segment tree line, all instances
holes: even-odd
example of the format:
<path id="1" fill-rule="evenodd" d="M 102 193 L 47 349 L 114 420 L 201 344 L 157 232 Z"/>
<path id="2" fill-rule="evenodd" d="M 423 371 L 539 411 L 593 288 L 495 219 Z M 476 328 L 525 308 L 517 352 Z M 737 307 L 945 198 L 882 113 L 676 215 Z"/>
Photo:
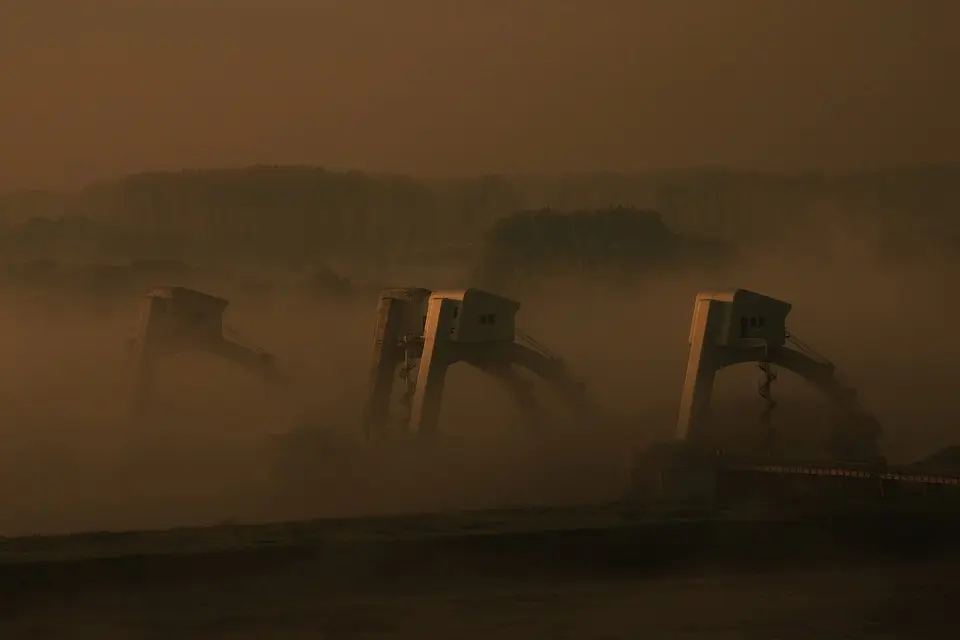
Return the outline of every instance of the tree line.
<path id="1" fill-rule="evenodd" d="M 271 262 L 312 262 L 340 253 L 385 261 L 468 256 L 480 261 L 484 242 L 500 242 L 497 221 L 515 212 L 514 241 L 542 253 L 546 236 L 559 233 L 557 223 L 525 228 L 537 211 L 611 211 L 611 207 L 656 211 L 660 222 L 646 221 L 652 239 L 666 231 L 739 244 L 787 237 L 832 216 L 860 217 L 884 228 L 893 239 L 914 232 L 934 235 L 955 234 L 960 203 L 960 167 L 937 167 L 841 174 L 774 174 L 713 170 L 624 174 L 609 173 L 556 176 L 484 176 L 459 180 L 420 180 L 405 176 L 331 171 L 314 167 L 258 167 L 224 170 L 143 173 L 96 185 L 73 193 L 23 192 L 0 194 L 0 248 L 7 256 L 107 256 L 196 260 L 240 256 Z M 618 236 L 607 240 L 578 213 L 565 226 L 593 242 L 618 242 Z M 619 235 L 617 217 L 606 216 L 607 234 Z M 556 242 L 574 241 L 558 235 Z"/>

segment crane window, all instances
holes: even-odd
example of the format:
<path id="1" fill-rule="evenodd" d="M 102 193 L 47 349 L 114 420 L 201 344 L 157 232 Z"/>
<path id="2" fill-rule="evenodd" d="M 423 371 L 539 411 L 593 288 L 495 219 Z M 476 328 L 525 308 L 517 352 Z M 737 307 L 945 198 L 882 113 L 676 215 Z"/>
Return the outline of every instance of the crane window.
<path id="1" fill-rule="evenodd" d="M 758 320 L 758 326 L 761 328 L 765 327 L 765 318 L 763 317 L 759 317 Z"/>
<path id="2" fill-rule="evenodd" d="M 479 323 L 482 325 L 495 325 L 495 314 L 479 314 Z"/>
<path id="3" fill-rule="evenodd" d="M 741 337 L 746 337 L 748 333 L 748 320 L 745 316 L 740 319 L 740 329 Z"/>

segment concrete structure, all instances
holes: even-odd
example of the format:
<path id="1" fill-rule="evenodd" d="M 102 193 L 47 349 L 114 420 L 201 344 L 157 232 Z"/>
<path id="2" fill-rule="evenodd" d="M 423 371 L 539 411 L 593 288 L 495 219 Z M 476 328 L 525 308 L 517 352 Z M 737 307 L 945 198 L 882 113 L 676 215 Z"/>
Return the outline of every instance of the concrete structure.
<path id="1" fill-rule="evenodd" d="M 518 302 L 475 288 L 433 292 L 420 288 L 384 289 L 379 300 L 367 405 L 364 420 L 364 427 L 368 435 L 383 431 L 389 420 L 389 411 L 397 370 L 406 383 L 403 403 L 407 406 L 406 429 L 422 436 L 433 435 L 437 429 L 446 374 L 451 365 L 463 361 L 482 370 L 501 382 L 533 424 L 539 423 L 542 414 L 529 383 L 517 374 L 514 365 L 529 370 L 552 385 L 583 420 L 590 412 L 581 386 L 569 377 L 561 361 L 536 346 L 531 347 L 517 342 L 516 315 L 520 308 Z"/>
<path id="2" fill-rule="evenodd" d="M 231 361 L 261 376 L 270 383 L 281 381 L 283 377 L 275 368 L 270 354 L 228 338 L 223 316 L 229 302 L 221 298 L 183 287 L 154 287 L 142 298 L 137 335 L 127 343 L 133 356 L 135 369 L 134 410 L 138 414 L 145 410 L 151 395 L 159 359 L 180 351 L 191 350 L 202 352 Z"/>
<path id="3" fill-rule="evenodd" d="M 765 374 L 760 393 L 772 404 L 770 385 L 776 378 L 772 367 L 782 367 L 806 379 L 828 397 L 846 416 L 842 432 L 836 434 L 832 447 L 839 458 L 859 458 L 876 456 L 880 431 L 878 421 L 858 404 L 855 390 L 843 385 L 836 377 L 834 365 L 791 335 L 786 326 L 786 320 L 791 308 L 790 303 L 742 289 L 728 291 L 699 293 L 696 298 L 689 338 L 690 348 L 677 427 L 677 439 L 695 444 L 702 442 L 716 374 L 725 367 L 746 362 L 757 362 Z"/>

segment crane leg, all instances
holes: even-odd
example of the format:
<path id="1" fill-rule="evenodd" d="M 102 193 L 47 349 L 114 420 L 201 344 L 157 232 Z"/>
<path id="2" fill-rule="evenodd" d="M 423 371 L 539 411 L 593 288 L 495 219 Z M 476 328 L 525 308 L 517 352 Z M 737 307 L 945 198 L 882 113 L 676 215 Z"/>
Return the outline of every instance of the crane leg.
<path id="1" fill-rule="evenodd" d="M 368 396 L 363 423 L 364 432 L 368 438 L 387 422 L 396 369 L 404 356 L 404 351 L 401 346 L 399 332 L 401 328 L 404 300 L 387 297 L 381 297 L 378 304 L 376 329 L 374 339 L 373 354 L 368 387 Z"/>
<path id="2" fill-rule="evenodd" d="M 133 413 L 135 418 L 141 418 L 148 409 L 152 397 L 159 344 L 162 339 L 162 318 L 165 308 L 162 300 L 155 298 L 148 298 L 144 302 L 140 312 L 138 332 L 132 342 L 129 354 L 132 358 L 133 374 Z"/>
<path id="3" fill-rule="evenodd" d="M 452 361 L 448 338 L 453 322 L 454 303 L 447 299 L 435 299 L 430 302 L 425 329 L 423 351 L 419 366 L 418 376 L 410 413 L 410 429 L 420 437 L 433 437 L 438 429 L 440 415 L 442 395 L 445 383 L 446 372 Z"/>

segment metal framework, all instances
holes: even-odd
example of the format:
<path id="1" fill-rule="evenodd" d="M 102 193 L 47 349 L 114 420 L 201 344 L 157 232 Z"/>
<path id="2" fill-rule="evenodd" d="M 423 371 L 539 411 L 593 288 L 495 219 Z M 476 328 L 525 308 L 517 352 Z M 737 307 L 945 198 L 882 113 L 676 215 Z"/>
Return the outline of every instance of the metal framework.
<path id="1" fill-rule="evenodd" d="M 776 403 L 773 397 L 773 385 L 778 377 L 776 367 L 788 370 L 810 382 L 838 408 L 845 418 L 829 445 L 837 459 L 872 459 L 878 455 L 878 444 L 881 428 L 876 418 L 858 403 L 856 390 L 842 383 L 836 374 L 835 365 L 789 331 L 786 326 L 786 318 L 792 306 L 788 303 L 743 289 L 702 293 L 697 295 L 689 339 L 690 349 L 677 428 L 677 439 L 697 445 L 705 440 L 708 412 L 716 374 L 724 368 L 743 363 L 757 362 L 762 374 L 758 391 L 764 402 L 761 421 L 767 446 L 772 445 L 775 435 L 772 418 Z"/>
<path id="2" fill-rule="evenodd" d="M 154 287 L 143 297 L 137 335 L 126 342 L 128 353 L 133 359 L 134 375 L 133 408 L 135 416 L 142 414 L 149 405 L 155 381 L 157 365 L 160 359 L 182 351 L 197 351 L 227 360 L 260 376 L 270 386 L 286 382 L 286 378 L 276 367 L 272 355 L 242 340 L 238 334 L 223 323 L 223 315 L 229 302 L 224 299 L 184 287 Z"/>
<path id="3" fill-rule="evenodd" d="M 516 327 L 515 316 L 520 307 L 518 302 L 477 289 L 433 292 L 423 288 L 384 289 L 379 300 L 368 395 L 363 426 L 368 438 L 390 431 L 390 409 L 395 379 L 398 375 L 405 385 L 399 403 L 404 407 L 400 430 L 428 437 L 437 433 L 446 373 L 450 366 L 463 361 L 496 379 L 519 407 L 532 427 L 539 427 L 544 422 L 544 412 L 534 393 L 533 385 L 516 370 L 525 369 L 548 383 L 567 404 L 579 421 L 595 418 L 594 407 L 587 401 L 583 386 L 569 375 L 562 361 Z"/>

